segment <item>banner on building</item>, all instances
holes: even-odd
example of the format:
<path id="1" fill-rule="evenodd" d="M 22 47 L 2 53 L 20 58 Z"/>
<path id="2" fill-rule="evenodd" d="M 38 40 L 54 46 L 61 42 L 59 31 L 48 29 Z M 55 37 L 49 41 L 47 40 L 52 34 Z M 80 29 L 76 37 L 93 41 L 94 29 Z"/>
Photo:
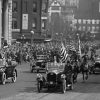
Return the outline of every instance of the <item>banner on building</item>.
<path id="1" fill-rule="evenodd" d="M 22 28 L 23 30 L 27 30 L 28 28 L 28 14 L 23 14 L 22 19 Z"/>

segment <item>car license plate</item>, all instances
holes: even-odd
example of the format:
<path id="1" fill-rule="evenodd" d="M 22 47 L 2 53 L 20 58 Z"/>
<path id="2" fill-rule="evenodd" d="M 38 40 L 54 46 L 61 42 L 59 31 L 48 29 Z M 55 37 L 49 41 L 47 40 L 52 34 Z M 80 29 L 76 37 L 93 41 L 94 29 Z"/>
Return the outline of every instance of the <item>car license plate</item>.
<path id="1" fill-rule="evenodd" d="M 53 82 L 50 82 L 50 84 L 53 84 Z"/>

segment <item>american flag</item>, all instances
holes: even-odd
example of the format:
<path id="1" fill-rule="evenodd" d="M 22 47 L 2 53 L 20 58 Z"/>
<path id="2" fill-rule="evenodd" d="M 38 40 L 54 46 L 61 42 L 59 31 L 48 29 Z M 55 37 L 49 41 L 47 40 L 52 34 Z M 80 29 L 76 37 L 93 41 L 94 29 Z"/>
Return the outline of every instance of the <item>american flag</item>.
<path id="1" fill-rule="evenodd" d="M 60 54 L 62 63 L 63 62 L 65 62 L 68 56 L 68 54 L 65 47 L 63 43 L 61 43 Z"/>

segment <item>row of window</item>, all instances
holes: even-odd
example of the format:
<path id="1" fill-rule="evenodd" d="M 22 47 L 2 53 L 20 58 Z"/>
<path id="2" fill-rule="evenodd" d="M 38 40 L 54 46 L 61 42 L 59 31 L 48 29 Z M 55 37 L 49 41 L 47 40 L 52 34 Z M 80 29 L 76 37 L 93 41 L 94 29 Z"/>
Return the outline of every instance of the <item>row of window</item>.
<path id="1" fill-rule="evenodd" d="M 18 6 L 19 8 L 18 3 L 17 1 L 13 1 L 13 2 L 12 6 L 13 4 L 12 8 L 12 12 L 16 13 L 17 11 L 18 13 Z M 32 6 L 33 12 L 35 12 L 36 13 L 38 8 L 37 7 L 37 3 L 38 2 L 34 1 Z M 47 12 L 47 2 L 43 2 L 45 3 L 42 3 L 42 10 L 43 12 Z M 23 4 L 23 6 L 27 13 L 28 8 L 27 10 L 28 6 L 28 2 L 29 1 L 25 0 Z"/>
<path id="2" fill-rule="evenodd" d="M 96 20 L 92 19 L 93 20 L 87 19 L 89 20 L 83 19 L 77 19 L 79 20 L 75 19 L 74 22 L 74 23 L 83 24 L 100 24 L 100 20 Z"/>
<path id="3" fill-rule="evenodd" d="M 78 6 L 79 4 L 79 0 L 68 0 L 66 1 L 67 3 L 66 4 L 70 6 Z"/>
<path id="4" fill-rule="evenodd" d="M 78 30 L 79 28 L 79 30 L 86 31 L 86 30 L 89 31 L 99 31 L 100 27 L 98 26 L 91 26 L 93 27 L 87 26 L 89 27 L 83 26 L 79 26 Z"/>
<path id="5" fill-rule="evenodd" d="M 18 1 L 13 1 L 12 8 L 12 12 L 16 13 L 17 11 L 18 13 L 18 6 L 19 8 L 18 3 Z M 37 2 L 33 2 L 33 12 L 37 12 Z M 24 2 L 23 6 L 26 10 L 27 12 L 27 7 L 28 1 L 27 0 L 25 1 Z"/>
<path id="6" fill-rule="evenodd" d="M 16 18 L 13 18 L 12 21 L 12 29 L 18 29 L 18 22 Z M 33 29 L 37 29 L 37 19 L 35 17 L 32 22 L 32 27 Z M 45 29 L 46 27 L 46 20 L 42 20 L 41 27 L 42 25 L 42 29 Z"/>

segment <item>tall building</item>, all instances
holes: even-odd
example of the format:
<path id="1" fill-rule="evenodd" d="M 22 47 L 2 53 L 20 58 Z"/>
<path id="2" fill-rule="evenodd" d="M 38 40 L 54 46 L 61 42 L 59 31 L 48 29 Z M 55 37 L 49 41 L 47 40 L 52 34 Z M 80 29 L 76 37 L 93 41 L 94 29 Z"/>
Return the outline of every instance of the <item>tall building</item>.
<path id="1" fill-rule="evenodd" d="M 48 16 L 48 12 L 49 0 L 42 0 L 42 6 L 41 19 L 41 33 L 43 34 L 40 34 L 46 37 L 48 32 L 48 28 L 47 30 L 48 26 L 47 28 Z"/>
<path id="2" fill-rule="evenodd" d="M 60 34 L 61 33 L 63 32 L 63 23 L 62 25 L 63 21 L 63 18 L 61 13 L 62 13 L 63 4 L 59 1 L 55 0 L 53 0 L 49 2 L 48 16 L 48 24 L 49 34 L 53 37 L 51 38 L 55 37 L 56 33 Z"/>
<path id="3" fill-rule="evenodd" d="M 100 31 L 100 0 L 80 0 L 79 2 L 79 6 L 75 13 L 75 19 L 76 27 L 78 30 L 83 31 L 89 33 L 89 32 L 92 33 L 96 34 L 97 32 L 99 35 Z"/>
<path id="4" fill-rule="evenodd" d="M 12 38 L 15 39 L 20 40 L 25 39 L 26 41 L 30 41 L 33 36 L 34 40 L 36 38 L 41 38 L 42 36 L 42 29 L 45 29 L 46 24 L 45 26 L 44 22 L 45 24 L 46 16 L 45 18 L 47 11 L 46 13 L 47 8 L 47 4 L 48 0 L 13 0 L 13 4 L 12 11 L 13 12 L 12 19 Z M 33 32 L 33 33 L 31 32 L 32 30 Z"/>
<path id="5" fill-rule="evenodd" d="M 64 33 L 62 34 L 66 36 L 67 33 L 70 33 L 68 31 L 70 26 L 71 28 L 73 23 L 74 17 L 74 13 L 78 6 L 79 2 L 79 0 L 50 0 L 48 14 L 49 12 L 49 22 L 51 22 L 51 26 L 50 24 L 51 27 L 49 27 L 50 33 L 54 34 L 57 33 Z"/>
<path id="6" fill-rule="evenodd" d="M 8 42 L 6 43 L 11 44 L 12 38 L 12 0 L 0 0 L 0 49 L 1 47 L 3 44 L 3 43 Z"/>

